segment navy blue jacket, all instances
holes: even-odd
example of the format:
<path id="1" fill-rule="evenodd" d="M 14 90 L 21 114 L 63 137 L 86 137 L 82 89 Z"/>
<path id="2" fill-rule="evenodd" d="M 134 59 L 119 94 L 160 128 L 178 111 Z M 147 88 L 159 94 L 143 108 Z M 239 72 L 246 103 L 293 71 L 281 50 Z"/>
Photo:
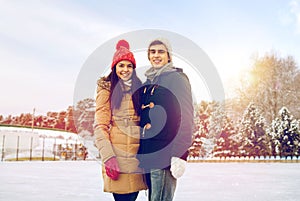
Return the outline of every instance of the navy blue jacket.
<path id="1" fill-rule="evenodd" d="M 147 169 L 165 169 L 170 167 L 171 157 L 177 157 L 186 160 L 188 155 L 188 149 L 191 145 L 192 141 L 193 113 L 193 107 L 191 89 L 190 83 L 186 75 L 182 71 L 181 69 L 176 68 L 176 71 L 163 73 L 157 77 L 155 79 L 152 83 L 148 80 L 146 81 L 141 89 L 141 96 L 142 108 L 140 125 L 142 129 L 141 132 L 140 149 L 139 147 L 138 157 L 140 161 L 140 167 Z M 152 128 L 146 129 L 145 127 L 146 124 L 150 124 Z"/>

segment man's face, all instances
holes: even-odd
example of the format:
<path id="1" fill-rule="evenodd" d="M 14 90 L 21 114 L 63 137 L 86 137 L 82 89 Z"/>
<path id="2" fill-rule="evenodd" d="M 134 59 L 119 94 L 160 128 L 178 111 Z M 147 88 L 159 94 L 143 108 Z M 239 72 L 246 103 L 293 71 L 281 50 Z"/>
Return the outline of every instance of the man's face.
<path id="1" fill-rule="evenodd" d="M 151 64 L 154 68 L 160 68 L 168 63 L 169 59 L 168 53 L 166 47 L 164 45 L 160 44 L 158 45 L 156 45 L 150 46 L 148 54 L 149 60 Z"/>

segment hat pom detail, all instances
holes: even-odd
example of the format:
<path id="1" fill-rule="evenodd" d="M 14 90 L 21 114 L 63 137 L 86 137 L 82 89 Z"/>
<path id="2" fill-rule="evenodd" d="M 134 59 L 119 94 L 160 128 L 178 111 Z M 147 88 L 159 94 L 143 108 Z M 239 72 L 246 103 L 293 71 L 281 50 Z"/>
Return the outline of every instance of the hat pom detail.
<path id="1" fill-rule="evenodd" d="M 134 66 L 135 69 L 136 63 L 133 53 L 128 49 L 130 48 L 129 44 L 126 40 L 122 39 L 121 41 L 120 39 L 116 45 L 116 52 L 115 52 L 113 57 L 113 61 L 111 65 L 112 70 L 118 62 L 122 60 L 126 60 L 131 62 Z"/>
<path id="2" fill-rule="evenodd" d="M 129 48 L 129 43 L 125 40 L 121 40 L 117 43 L 116 48 L 116 50 L 118 50 L 122 47 L 124 47 L 129 50 L 130 46 Z"/>

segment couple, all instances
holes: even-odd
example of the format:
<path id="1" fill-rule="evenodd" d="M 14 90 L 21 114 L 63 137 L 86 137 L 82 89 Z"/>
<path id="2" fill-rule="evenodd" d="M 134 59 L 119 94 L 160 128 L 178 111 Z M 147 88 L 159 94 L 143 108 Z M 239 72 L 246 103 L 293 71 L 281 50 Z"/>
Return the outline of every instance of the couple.
<path id="1" fill-rule="evenodd" d="M 150 201 L 172 201 L 174 196 L 177 180 L 183 174 L 188 154 L 188 149 L 191 144 L 192 137 L 193 111 L 191 88 L 187 76 L 178 68 L 173 67 L 171 46 L 166 39 L 156 39 L 149 44 L 148 51 L 148 58 L 152 66 L 146 72 L 147 81 L 143 85 L 136 73 L 136 62 L 133 54 L 129 49 L 128 41 L 120 40 L 117 44 L 111 67 L 111 72 L 107 77 L 103 77 L 98 80 L 95 119 L 95 143 L 100 153 L 103 166 L 102 171 L 105 192 L 111 192 L 116 201 L 135 201 L 140 190 L 150 189 L 148 197 Z"/>

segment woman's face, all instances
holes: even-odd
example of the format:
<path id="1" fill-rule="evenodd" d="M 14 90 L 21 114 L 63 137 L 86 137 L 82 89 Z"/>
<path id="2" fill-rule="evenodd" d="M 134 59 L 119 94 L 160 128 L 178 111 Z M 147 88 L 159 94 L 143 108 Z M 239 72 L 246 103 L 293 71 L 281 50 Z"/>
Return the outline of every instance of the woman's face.
<path id="1" fill-rule="evenodd" d="M 116 73 L 118 77 L 124 81 L 126 81 L 130 80 L 132 76 L 133 70 L 134 65 L 129 61 L 125 60 L 123 60 L 119 62 L 116 65 Z"/>

